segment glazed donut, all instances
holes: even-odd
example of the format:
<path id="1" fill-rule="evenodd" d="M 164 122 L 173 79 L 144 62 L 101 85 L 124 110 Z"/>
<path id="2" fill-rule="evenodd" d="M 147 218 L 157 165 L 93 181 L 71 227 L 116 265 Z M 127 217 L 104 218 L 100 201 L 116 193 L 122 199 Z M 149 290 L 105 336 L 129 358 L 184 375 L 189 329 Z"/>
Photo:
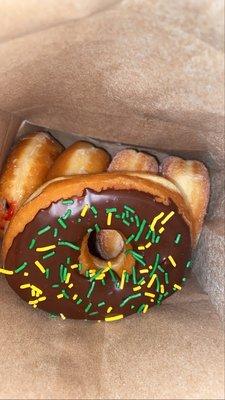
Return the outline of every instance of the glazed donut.
<path id="1" fill-rule="evenodd" d="M 56 141 L 53 137 L 46 133 L 39 132 L 37 133 L 33 133 L 21 138 L 15 146 L 7 159 L 2 171 L 0 178 L 0 234 L 3 235 L 6 226 L 11 219 L 13 215 L 19 207 L 45 180 L 49 169 L 55 160 L 63 150 L 63 146 Z"/>
<path id="2" fill-rule="evenodd" d="M 126 172 L 143 172 L 157 174 L 158 172 L 158 163 L 155 157 L 149 154 L 137 151 L 133 149 L 124 149 L 117 153 L 113 158 L 108 168 L 108 172 L 119 172 L 117 171 Z"/>
<path id="3" fill-rule="evenodd" d="M 33 307 L 42 309 L 61 318 L 86 319 L 114 321 L 134 313 L 143 314 L 152 306 L 161 302 L 176 291 L 180 290 L 186 280 L 187 273 L 191 265 L 191 251 L 196 232 L 192 215 L 179 189 L 171 182 L 163 177 L 144 174 L 112 173 L 108 173 L 78 176 L 51 181 L 38 190 L 18 211 L 9 225 L 3 241 L 3 255 L 4 267 L 0 271 L 5 274 L 9 284 L 19 296 Z M 119 250 L 112 259 L 102 259 L 90 243 L 99 232 L 106 232 L 106 239 L 108 230 L 116 231 L 121 237 L 124 243 L 119 240 Z"/>
<path id="4" fill-rule="evenodd" d="M 104 149 L 96 147 L 88 142 L 82 141 L 78 141 L 69 147 L 61 154 L 53 165 L 48 174 L 47 180 L 51 180 L 57 177 L 66 176 L 70 176 L 78 174 L 89 174 L 100 173 L 106 171 L 110 162 L 110 156 Z"/>

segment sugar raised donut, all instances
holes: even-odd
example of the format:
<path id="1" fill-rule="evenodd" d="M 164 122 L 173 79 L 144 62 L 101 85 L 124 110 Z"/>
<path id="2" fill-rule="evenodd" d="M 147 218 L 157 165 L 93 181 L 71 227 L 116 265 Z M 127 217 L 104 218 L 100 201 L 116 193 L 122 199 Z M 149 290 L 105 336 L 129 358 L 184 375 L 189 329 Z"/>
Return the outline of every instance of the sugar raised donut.
<path id="1" fill-rule="evenodd" d="M 51 135 L 41 132 L 28 134 L 27 136 L 21 138 L 13 148 L 6 161 L 0 176 L 0 235 L 2 235 L 6 226 L 20 205 L 45 181 L 48 171 L 56 159 L 63 150 L 63 146 L 56 141 Z"/>
<path id="2" fill-rule="evenodd" d="M 195 227 L 192 215 L 179 189 L 172 183 L 163 177 L 139 175 L 139 176 L 113 172 L 100 174 L 78 176 L 50 182 L 41 189 L 25 204 L 21 207 L 11 222 L 4 238 L 3 247 L 4 272 L 10 285 L 22 299 L 28 302 L 31 306 L 40 308 L 63 318 L 90 319 L 113 321 L 134 313 L 143 314 L 154 304 L 158 304 L 183 286 L 190 264 L 192 243 L 195 233 Z M 98 259 L 98 254 L 93 254 L 88 244 L 88 239 L 93 233 L 110 229 L 115 230 L 124 238 L 124 244 L 118 256 L 109 260 Z M 82 265 L 82 260 L 89 260 L 87 265 Z"/>

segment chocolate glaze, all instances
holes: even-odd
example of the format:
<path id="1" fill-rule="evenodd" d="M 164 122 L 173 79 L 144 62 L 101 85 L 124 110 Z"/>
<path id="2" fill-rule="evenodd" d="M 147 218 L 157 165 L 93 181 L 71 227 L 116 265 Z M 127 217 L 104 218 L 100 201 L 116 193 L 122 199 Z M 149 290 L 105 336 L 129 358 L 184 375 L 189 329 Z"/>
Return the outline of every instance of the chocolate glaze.
<path id="1" fill-rule="evenodd" d="M 151 271 L 147 274 L 140 274 L 140 270 L 154 264 L 156 254 L 160 253 L 159 265 L 168 273 L 169 283 L 165 284 L 165 273 L 157 269 L 156 272 L 160 282 L 168 293 L 166 297 L 174 293 L 174 284 L 181 286 L 187 271 L 185 267 L 191 256 L 191 241 L 189 228 L 175 205 L 172 201 L 167 205 L 157 202 L 153 196 L 145 193 L 133 190 L 107 190 L 100 193 L 96 193 L 87 189 L 82 198 L 74 198 L 74 205 L 63 205 L 61 199 L 46 209 L 40 210 L 36 216 L 14 240 L 6 259 L 5 268 L 14 270 L 26 261 L 28 265 L 23 271 L 7 276 L 8 283 L 22 299 L 26 301 L 33 300 L 30 289 L 20 289 L 21 285 L 28 283 L 35 285 L 43 291 L 42 296 L 46 296 L 47 300 L 38 303 L 38 307 L 46 311 L 58 314 L 63 313 L 67 318 L 82 319 L 102 319 L 120 314 L 127 315 L 137 312 L 138 308 L 143 304 L 153 305 L 161 302 L 164 298 L 159 292 L 159 284 L 155 283 L 151 288 L 147 288 Z M 137 281 L 144 276 L 146 283 L 135 293 L 132 288 L 139 285 L 134 284 L 131 277 L 122 290 L 118 288 L 107 272 L 104 287 L 101 281 L 97 280 L 91 296 L 86 298 L 91 285 L 90 280 L 83 275 L 76 269 L 71 270 L 70 265 L 77 263 L 80 252 L 65 246 L 58 246 L 58 240 L 68 241 L 80 246 L 83 238 L 88 228 L 93 227 L 96 223 L 103 229 L 108 229 L 107 222 L 106 208 L 116 207 L 118 213 L 122 213 L 125 204 L 134 208 L 141 221 L 146 218 L 147 223 L 139 240 L 130 242 L 134 251 L 143 254 L 146 261 L 146 267 L 134 260 L 134 264 L 136 268 Z M 153 244 L 143 252 L 138 251 L 138 246 L 145 244 L 149 241 L 145 239 L 149 224 L 156 215 L 163 211 L 167 215 L 171 210 L 176 212 L 168 222 L 158 244 Z M 134 221 L 128 226 L 114 216 L 110 228 L 120 231 L 127 238 L 133 233 L 137 233 L 138 229 Z M 67 284 L 59 282 L 59 268 L 60 264 L 66 265 L 71 273 L 70 283 L 74 284 L 70 290 Z M 36 248 L 56 244 L 56 255 L 43 260 L 44 253 L 36 253 Z M 89 210 L 84 218 L 79 219 L 81 211 L 86 204 L 93 205 L 99 210 L 97 217 Z M 62 228 L 57 221 L 69 209 L 73 212 L 66 221 L 67 229 Z M 34 264 L 36 260 L 40 261 L 45 268 L 49 268 L 50 274 L 48 280 Z M 128 296 L 141 292 L 141 296 L 127 302 L 122 308 L 119 304 Z M 58 299 L 57 294 L 61 293 L 61 289 L 66 289 L 70 299 L 64 298 Z M 51 230 L 41 235 L 36 234 L 45 225 L 51 225 Z M 37 241 L 34 249 L 29 250 L 29 243 L 33 237 Z M 82 299 L 82 303 L 78 304 L 72 298 L 75 293 Z M 145 291 L 155 294 L 154 303 L 150 298 L 145 296 Z M 171 254 L 176 263 L 176 267 L 172 266 L 168 258 Z M 53 238 L 53 228 L 58 228 L 58 238 Z M 175 244 L 175 237 L 180 233 L 181 239 L 179 244 Z M 92 303 L 90 311 L 85 312 L 88 303 Z M 109 306 L 114 307 L 110 314 L 106 312 Z M 66 264 L 67 257 L 71 257 L 71 264 Z M 59 283 L 59 288 L 52 288 L 52 285 Z M 99 312 L 93 316 L 89 314 L 93 312 Z M 29 276 L 24 276 L 24 272 L 28 272 Z M 157 223 L 157 230 L 162 226 Z M 104 301 L 105 305 L 97 306 Z"/>

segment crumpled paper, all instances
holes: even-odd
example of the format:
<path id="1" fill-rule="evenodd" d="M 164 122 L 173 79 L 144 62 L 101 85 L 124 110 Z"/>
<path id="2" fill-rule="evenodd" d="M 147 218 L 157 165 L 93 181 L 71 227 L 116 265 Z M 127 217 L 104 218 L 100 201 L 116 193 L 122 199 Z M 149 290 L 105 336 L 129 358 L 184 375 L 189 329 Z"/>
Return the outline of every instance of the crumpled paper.
<path id="1" fill-rule="evenodd" d="M 131 143 L 159 149 L 165 152 L 203 160 L 210 169 L 212 189 L 209 211 L 197 251 L 195 255 L 194 272 L 203 289 L 209 294 L 211 301 L 222 317 L 224 308 L 224 177 L 223 26 L 223 0 L 175 0 L 168 2 L 161 0 L 81 0 L 60 2 L 53 0 L 42 2 L 35 0 L 5 0 L 0 12 L 1 20 L 0 45 L 0 126 L 1 160 L 5 156 L 21 122 L 26 118 L 35 124 L 47 126 L 66 132 L 74 132 L 99 138 Z M 224 366 L 224 352 L 222 326 L 208 297 L 197 284 L 194 276 L 181 293 L 176 294 L 141 319 L 133 317 L 111 325 L 68 321 L 53 321 L 40 311 L 33 312 L 12 293 L 4 279 L 0 278 L 2 358 L 2 367 L 0 387 L 0 398 L 99 398 L 212 399 L 224 398 L 223 376 Z"/>

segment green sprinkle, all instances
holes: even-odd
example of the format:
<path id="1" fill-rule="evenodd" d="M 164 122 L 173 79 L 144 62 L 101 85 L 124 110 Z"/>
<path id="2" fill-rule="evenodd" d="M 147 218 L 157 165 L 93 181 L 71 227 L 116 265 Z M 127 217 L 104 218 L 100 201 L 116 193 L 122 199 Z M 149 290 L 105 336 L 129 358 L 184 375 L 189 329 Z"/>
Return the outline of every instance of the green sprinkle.
<path id="1" fill-rule="evenodd" d="M 127 250 L 125 254 L 131 253 L 130 254 L 132 255 L 134 259 L 144 266 L 146 265 L 146 263 L 143 259 L 143 256 L 136 252 L 132 250 Z"/>
<path id="2" fill-rule="evenodd" d="M 90 280 L 90 282 L 93 282 L 98 276 L 102 274 L 102 269 L 99 269 L 95 274 Z"/>
<path id="3" fill-rule="evenodd" d="M 52 226 L 48 225 L 42 228 L 38 231 L 38 235 L 41 235 L 47 232 L 52 228 L 50 227 Z"/>
<path id="4" fill-rule="evenodd" d="M 156 235 L 155 242 L 157 245 L 160 241 L 161 237 L 158 235 L 157 237 Z"/>
<path id="5" fill-rule="evenodd" d="M 63 274 L 62 275 L 63 281 L 65 281 L 67 276 L 68 271 L 67 267 L 63 267 Z"/>
<path id="6" fill-rule="evenodd" d="M 95 224 L 95 229 L 97 233 L 101 230 L 98 224 Z"/>
<path id="7" fill-rule="evenodd" d="M 129 273 L 126 272 L 125 277 L 125 282 L 128 283 L 129 281 Z"/>
<path id="8" fill-rule="evenodd" d="M 115 283 L 119 282 L 118 281 L 115 274 L 114 273 L 112 269 L 109 269 L 109 272 L 111 276 L 112 281 Z"/>
<path id="9" fill-rule="evenodd" d="M 147 222 L 145 219 L 144 219 L 141 224 L 138 232 L 136 235 L 135 239 L 133 240 L 137 241 L 139 240 L 142 234 L 144 229 Z"/>
<path id="10" fill-rule="evenodd" d="M 133 305 L 131 305 L 131 309 L 134 309 L 136 307 Z"/>
<path id="11" fill-rule="evenodd" d="M 86 306 L 85 311 L 87 313 L 89 311 L 92 306 L 92 303 L 90 303 Z"/>
<path id="12" fill-rule="evenodd" d="M 131 295 L 126 298 L 120 303 L 120 307 L 122 307 L 126 305 L 130 300 L 137 298 L 141 296 L 141 293 L 136 293 L 138 294 Z"/>
<path id="13" fill-rule="evenodd" d="M 124 219 L 126 214 L 125 214 L 124 210 L 121 215 L 121 218 Z"/>
<path id="14" fill-rule="evenodd" d="M 91 295 L 94 289 L 95 285 L 95 281 L 93 281 L 89 290 L 86 296 L 88 297 L 86 298 L 90 298 Z"/>
<path id="15" fill-rule="evenodd" d="M 126 210 L 125 213 L 126 218 L 129 218 L 129 211 Z"/>
<path id="16" fill-rule="evenodd" d="M 60 217 L 61 218 L 57 218 L 59 219 L 57 220 L 59 224 L 60 224 L 63 229 L 67 229 L 67 226 L 63 219 Z"/>
<path id="17" fill-rule="evenodd" d="M 189 260 L 186 265 L 186 268 L 190 268 L 192 266 L 192 262 L 193 261 Z"/>
<path id="18" fill-rule="evenodd" d="M 158 270 L 163 273 L 165 273 L 165 271 L 159 264 L 158 266 Z"/>
<path id="19" fill-rule="evenodd" d="M 124 205 L 124 209 L 132 213 L 135 213 L 135 209 L 132 208 L 126 205 Z"/>
<path id="20" fill-rule="evenodd" d="M 151 237 L 152 233 L 152 232 L 153 231 L 149 230 L 146 235 L 145 238 L 147 240 Z"/>
<path id="21" fill-rule="evenodd" d="M 105 279 L 102 279 L 101 282 L 104 287 L 106 284 Z"/>
<path id="22" fill-rule="evenodd" d="M 68 265 L 71 264 L 71 257 L 67 257 L 67 261 L 66 262 Z"/>
<path id="23" fill-rule="evenodd" d="M 134 265 L 132 268 L 132 274 L 133 284 L 136 285 L 137 283 L 136 273 L 136 269 Z"/>
<path id="24" fill-rule="evenodd" d="M 64 298 L 69 299 L 69 295 L 64 288 L 63 290 L 62 288 L 62 293 L 64 297 Z"/>
<path id="25" fill-rule="evenodd" d="M 138 315 L 139 314 L 143 312 L 145 305 L 146 304 L 142 304 L 142 306 L 141 304 L 137 310 Z"/>
<path id="26" fill-rule="evenodd" d="M 120 214 L 116 214 L 115 217 L 117 219 L 121 219 L 121 215 Z"/>
<path id="27" fill-rule="evenodd" d="M 57 237 L 58 235 L 58 228 L 54 228 L 53 235 L 53 237 Z"/>
<path id="28" fill-rule="evenodd" d="M 77 222 L 80 223 L 81 222 L 81 218 L 78 218 Z"/>
<path id="29" fill-rule="evenodd" d="M 73 249 L 74 250 L 80 250 L 80 247 L 72 243 L 73 242 L 63 241 L 59 240 L 58 243 L 59 246 L 65 246 Z"/>
<path id="30" fill-rule="evenodd" d="M 136 226 L 139 227 L 140 225 L 140 220 L 138 216 L 136 215 L 135 214 L 135 218 Z"/>
<path id="31" fill-rule="evenodd" d="M 97 208 L 95 206 L 91 206 L 90 208 L 93 213 L 93 214 L 97 216 L 98 214 Z"/>
<path id="32" fill-rule="evenodd" d="M 164 298 L 168 296 L 169 294 L 168 290 L 167 292 L 165 292 L 163 296 L 164 296 Z"/>
<path id="33" fill-rule="evenodd" d="M 15 271 L 15 273 L 19 273 L 20 272 L 26 268 L 28 264 L 29 263 L 25 262 L 23 264 L 18 267 L 17 268 Z"/>
<path id="34" fill-rule="evenodd" d="M 169 276 L 168 272 L 165 272 L 165 283 L 168 284 L 169 284 Z"/>
<path id="35" fill-rule="evenodd" d="M 34 239 L 32 239 L 29 245 L 29 248 L 30 250 L 34 248 L 36 244 L 36 240 Z"/>
<path id="36" fill-rule="evenodd" d="M 130 218 L 131 223 L 135 222 L 134 221 L 134 217 L 132 215 Z"/>
<path id="37" fill-rule="evenodd" d="M 156 268 L 157 269 L 160 257 L 160 255 L 161 254 L 157 253 L 155 259 L 153 267 L 152 271 L 151 269 L 150 277 L 152 277 L 152 276 L 155 272 Z"/>
<path id="38" fill-rule="evenodd" d="M 160 304 L 162 299 L 164 296 L 163 294 L 160 294 L 157 300 L 157 304 Z"/>
<path id="39" fill-rule="evenodd" d="M 68 200 L 63 200 L 62 203 L 64 205 L 70 205 L 74 204 L 74 200 L 70 199 L 66 199 Z"/>
<path id="40" fill-rule="evenodd" d="M 182 234 L 178 233 L 175 239 L 175 244 L 179 244 L 181 239 L 181 235 Z"/>
<path id="41" fill-rule="evenodd" d="M 55 255 L 56 254 L 55 251 L 51 251 L 53 252 L 50 252 L 46 254 L 41 258 L 46 259 L 47 259 Z"/>
<path id="42" fill-rule="evenodd" d="M 117 212 L 117 208 L 113 207 L 114 208 L 106 208 L 106 212 L 107 214 L 113 212 Z"/>
<path id="43" fill-rule="evenodd" d="M 128 238 L 126 241 L 126 244 L 128 244 L 134 239 L 135 235 L 135 234 L 132 233 Z"/>
<path id="44" fill-rule="evenodd" d="M 58 316 L 58 314 L 54 313 L 49 313 L 50 318 L 57 318 Z"/>
<path id="45" fill-rule="evenodd" d="M 137 285 L 141 285 L 141 284 L 145 279 L 143 276 L 137 283 Z"/>
<path id="46" fill-rule="evenodd" d="M 125 225 L 130 226 L 130 224 L 127 220 L 123 219 L 122 221 Z"/>
<path id="47" fill-rule="evenodd" d="M 87 231 L 87 233 L 91 233 L 94 229 L 92 228 L 88 228 Z"/>
<path id="48" fill-rule="evenodd" d="M 88 315 L 92 316 L 96 315 L 100 312 L 96 311 L 91 313 Z"/>
<path id="49" fill-rule="evenodd" d="M 83 301 L 80 297 L 76 302 L 77 305 L 81 304 Z"/>
<path id="50" fill-rule="evenodd" d="M 157 276 L 156 279 L 156 291 L 159 292 L 160 290 L 160 282 Z"/>
<path id="51" fill-rule="evenodd" d="M 186 282 L 187 278 L 185 277 L 183 277 L 182 280 L 184 282 Z"/>
<path id="52" fill-rule="evenodd" d="M 105 305 L 106 304 L 105 301 L 100 301 L 102 302 L 98 303 L 98 307 L 101 307 Z"/>
<path id="53" fill-rule="evenodd" d="M 50 287 L 55 288 L 57 288 L 61 285 L 57 284 L 54 284 Z"/>
<path id="54" fill-rule="evenodd" d="M 78 265 L 78 271 L 81 272 L 81 271 L 83 267 L 83 266 L 80 262 Z"/>
<path id="55" fill-rule="evenodd" d="M 89 275 L 89 270 L 86 270 L 85 273 L 85 275 L 88 279 Z"/>
<path id="56" fill-rule="evenodd" d="M 50 274 L 50 270 L 51 269 L 47 268 L 46 267 L 45 274 L 46 279 L 49 279 Z"/>
<path id="57" fill-rule="evenodd" d="M 72 214 L 72 210 L 70 209 L 68 209 L 64 215 L 62 217 L 63 221 L 64 220 L 68 219 L 71 215 Z"/>
<path id="58" fill-rule="evenodd" d="M 151 239 L 152 243 L 156 243 L 155 242 L 156 235 L 154 231 L 152 231 L 152 241 Z"/>

